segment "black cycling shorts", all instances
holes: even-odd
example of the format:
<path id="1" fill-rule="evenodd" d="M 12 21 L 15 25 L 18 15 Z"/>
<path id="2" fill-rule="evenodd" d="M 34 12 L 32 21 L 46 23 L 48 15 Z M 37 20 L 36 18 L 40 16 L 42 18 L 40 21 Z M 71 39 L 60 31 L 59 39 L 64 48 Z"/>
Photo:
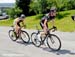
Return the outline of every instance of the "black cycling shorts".
<path id="1" fill-rule="evenodd" d="M 40 25 L 43 30 L 44 26 L 44 21 L 41 21 L 40 24 Z M 46 23 L 47 28 L 48 28 L 48 24 Z"/>
<path id="2" fill-rule="evenodd" d="M 20 23 L 17 23 L 18 26 L 21 27 Z"/>

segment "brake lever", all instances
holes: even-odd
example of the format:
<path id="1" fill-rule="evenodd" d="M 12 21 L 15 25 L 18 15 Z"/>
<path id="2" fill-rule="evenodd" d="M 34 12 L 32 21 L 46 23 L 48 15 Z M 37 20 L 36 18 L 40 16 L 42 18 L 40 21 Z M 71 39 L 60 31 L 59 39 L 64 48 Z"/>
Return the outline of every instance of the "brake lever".
<path id="1" fill-rule="evenodd" d="M 55 32 L 57 29 L 58 28 L 53 28 L 53 31 L 51 32 Z"/>

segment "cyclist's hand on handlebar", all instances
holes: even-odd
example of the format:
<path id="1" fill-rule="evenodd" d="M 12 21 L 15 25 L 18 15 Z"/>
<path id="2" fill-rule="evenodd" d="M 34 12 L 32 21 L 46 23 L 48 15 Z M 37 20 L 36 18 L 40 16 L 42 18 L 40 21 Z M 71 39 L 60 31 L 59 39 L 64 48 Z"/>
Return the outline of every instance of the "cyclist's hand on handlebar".
<path id="1" fill-rule="evenodd" d="M 26 28 L 26 25 L 23 25 L 23 28 Z"/>
<path id="2" fill-rule="evenodd" d="M 25 26 L 23 25 L 22 24 L 21 28 L 25 29 Z"/>
<path id="3" fill-rule="evenodd" d="M 53 26 L 53 29 L 57 30 L 57 27 L 55 26 Z"/>
<path id="4" fill-rule="evenodd" d="M 52 32 L 56 31 L 57 29 L 57 27 L 55 26 L 53 26 L 53 31 Z"/>
<path id="5" fill-rule="evenodd" d="M 56 28 L 56 26 L 53 26 L 53 28 Z"/>
<path id="6" fill-rule="evenodd" d="M 14 27 L 14 25 L 11 25 L 11 27 Z"/>

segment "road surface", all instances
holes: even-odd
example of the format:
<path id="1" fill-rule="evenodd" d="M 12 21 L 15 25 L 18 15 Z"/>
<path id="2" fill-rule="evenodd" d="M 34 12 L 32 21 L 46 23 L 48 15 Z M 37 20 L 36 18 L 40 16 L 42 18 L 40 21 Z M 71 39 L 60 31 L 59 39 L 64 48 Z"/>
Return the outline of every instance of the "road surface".
<path id="1" fill-rule="evenodd" d="M 43 45 L 40 47 L 39 48 L 34 46 L 31 42 L 29 44 L 23 43 L 21 42 L 23 41 L 19 41 L 15 42 L 11 41 L 11 40 L 8 35 L 8 31 L 12 28 L 8 27 L 0 27 L 0 57 L 75 57 L 75 32 L 61 32 L 57 31 L 53 33 L 57 35 L 60 37 L 62 43 L 62 47 L 60 51 L 56 51 L 55 53 L 55 51 L 51 51 L 46 45 Z M 27 31 L 30 35 L 33 31 L 34 30 L 27 30 Z"/>

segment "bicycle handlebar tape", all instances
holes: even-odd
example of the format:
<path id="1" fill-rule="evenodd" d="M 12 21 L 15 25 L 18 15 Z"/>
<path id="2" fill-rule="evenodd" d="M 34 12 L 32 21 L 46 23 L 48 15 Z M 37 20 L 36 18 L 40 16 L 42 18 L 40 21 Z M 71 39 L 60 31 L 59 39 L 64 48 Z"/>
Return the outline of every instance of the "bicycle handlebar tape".
<path id="1" fill-rule="evenodd" d="M 57 27 L 56 26 L 52 26 L 54 27 L 52 28 L 57 30 Z"/>
<path id="2" fill-rule="evenodd" d="M 57 29 L 57 27 L 53 26 L 53 31 L 52 32 L 56 31 Z"/>

